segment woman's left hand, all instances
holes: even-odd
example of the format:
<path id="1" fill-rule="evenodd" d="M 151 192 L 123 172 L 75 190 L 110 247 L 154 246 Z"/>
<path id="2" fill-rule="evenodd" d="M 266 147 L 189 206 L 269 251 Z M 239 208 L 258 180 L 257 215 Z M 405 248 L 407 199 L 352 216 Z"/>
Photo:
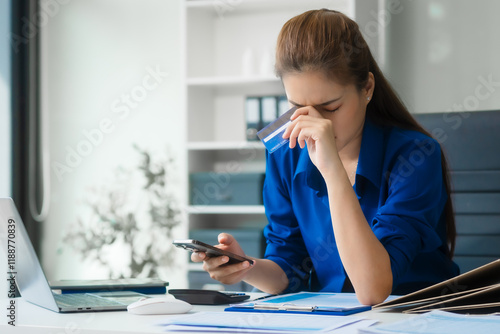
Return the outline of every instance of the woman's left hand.
<path id="1" fill-rule="evenodd" d="M 303 149 L 307 143 L 308 152 L 312 162 L 324 176 L 329 172 L 329 169 L 336 165 L 332 162 L 339 161 L 334 132 L 331 120 L 324 118 L 313 106 L 308 106 L 297 109 L 291 117 L 292 123 L 288 126 L 283 135 L 283 138 L 289 138 L 290 142 L 289 144 L 290 148 L 294 148 L 298 144 Z"/>

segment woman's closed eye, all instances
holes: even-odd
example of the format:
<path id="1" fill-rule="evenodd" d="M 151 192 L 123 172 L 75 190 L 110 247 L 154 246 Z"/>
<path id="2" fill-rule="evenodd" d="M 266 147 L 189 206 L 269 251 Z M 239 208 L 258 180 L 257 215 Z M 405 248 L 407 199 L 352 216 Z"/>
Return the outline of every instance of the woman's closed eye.
<path id="1" fill-rule="evenodd" d="M 335 111 L 339 110 L 340 107 L 338 107 L 334 109 L 326 108 L 322 108 L 323 111 L 328 112 L 337 112 Z"/>

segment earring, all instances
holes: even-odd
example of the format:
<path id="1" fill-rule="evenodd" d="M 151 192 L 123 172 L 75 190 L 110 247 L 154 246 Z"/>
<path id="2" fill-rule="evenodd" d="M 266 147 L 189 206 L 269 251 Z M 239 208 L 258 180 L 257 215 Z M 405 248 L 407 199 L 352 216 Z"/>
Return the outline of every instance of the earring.
<path id="1" fill-rule="evenodd" d="M 367 97 L 368 102 L 370 99 L 370 97 Z"/>

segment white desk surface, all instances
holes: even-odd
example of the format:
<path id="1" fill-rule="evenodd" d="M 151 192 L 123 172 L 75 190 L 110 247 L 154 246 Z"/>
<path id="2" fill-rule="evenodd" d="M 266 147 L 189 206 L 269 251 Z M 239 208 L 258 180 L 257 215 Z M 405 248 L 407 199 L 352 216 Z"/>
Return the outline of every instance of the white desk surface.
<path id="1" fill-rule="evenodd" d="M 0 333 L 5 334 L 15 333 L 28 334 L 94 334 L 117 333 L 131 334 L 142 333 L 157 333 L 164 332 L 164 328 L 155 325 L 164 319 L 179 316 L 177 315 L 137 315 L 131 314 L 125 311 L 105 312 L 72 313 L 62 314 L 47 310 L 29 303 L 21 298 L 17 300 L 16 327 L 11 326 L 6 324 L 6 317 L 4 305 L 8 302 L 6 299 L 0 299 L 0 305 L 3 312 L 0 314 L 3 319 L 0 322 Z M 369 319 L 375 319 L 382 323 L 388 323 L 397 321 L 413 316 L 389 311 L 374 310 L 355 314 L 354 315 Z M 195 305 L 189 313 L 204 311 L 222 311 L 228 305 L 210 306 Z"/>

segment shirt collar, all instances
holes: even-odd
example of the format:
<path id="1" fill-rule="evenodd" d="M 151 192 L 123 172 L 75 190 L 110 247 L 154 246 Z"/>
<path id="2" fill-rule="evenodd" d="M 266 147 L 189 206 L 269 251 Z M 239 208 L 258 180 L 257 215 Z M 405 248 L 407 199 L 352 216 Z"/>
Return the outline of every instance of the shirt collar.
<path id="1" fill-rule="evenodd" d="M 367 179 L 380 189 L 384 155 L 384 129 L 376 125 L 366 117 L 364 127 L 356 175 L 360 175 Z"/>

